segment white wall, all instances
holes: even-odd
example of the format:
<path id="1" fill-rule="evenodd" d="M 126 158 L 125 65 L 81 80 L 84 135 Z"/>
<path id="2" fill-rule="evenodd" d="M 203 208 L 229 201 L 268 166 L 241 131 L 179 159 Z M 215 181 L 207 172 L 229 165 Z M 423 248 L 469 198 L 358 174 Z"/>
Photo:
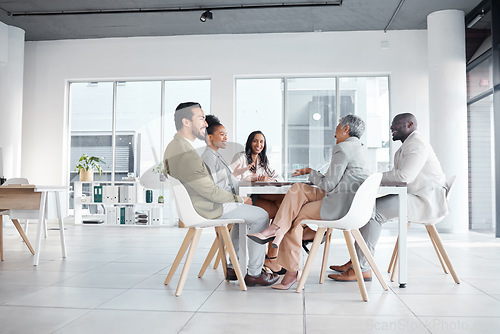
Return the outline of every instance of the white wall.
<path id="1" fill-rule="evenodd" d="M 67 144 L 67 80 L 139 79 L 212 78 L 212 112 L 224 120 L 230 136 L 234 138 L 234 77 L 240 77 L 295 75 L 349 75 L 390 74 L 391 102 L 392 115 L 403 112 L 413 112 L 419 120 L 421 132 L 428 136 L 428 101 L 427 38 L 426 31 L 392 31 L 309 33 L 188 36 L 30 42 L 26 43 L 23 127 L 22 174 L 34 183 L 63 184 L 67 183 Z M 389 48 L 381 48 L 381 41 L 388 41 Z"/>

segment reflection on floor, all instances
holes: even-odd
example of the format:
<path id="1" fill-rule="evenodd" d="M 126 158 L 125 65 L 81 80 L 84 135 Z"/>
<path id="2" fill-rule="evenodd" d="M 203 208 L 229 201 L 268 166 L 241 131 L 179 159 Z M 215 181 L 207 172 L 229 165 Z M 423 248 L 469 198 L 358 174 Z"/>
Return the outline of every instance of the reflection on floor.
<path id="1" fill-rule="evenodd" d="M 371 333 L 497 333 L 500 326 L 500 241 L 491 235 L 472 232 L 461 234 L 443 234 L 442 238 L 461 281 L 460 285 L 455 284 L 451 276 L 444 274 L 424 229 L 412 227 L 409 238 L 409 268 L 407 289 L 400 289 L 396 282 L 390 283 L 390 291 L 384 292 L 376 280 L 367 283 L 369 302 L 363 302 L 356 283 L 341 283 L 326 279 L 325 284 L 318 284 L 320 258 L 319 254 L 303 292 L 273 290 L 268 287 L 254 287 L 243 293 L 236 282 L 224 282 L 221 269 L 208 269 L 203 279 L 196 276 L 214 238 L 213 230 L 204 232 L 182 295 L 176 298 L 174 294 L 180 270 L 169 286 L 162 285 L 186 232 L 175 227 L 123 226 L 67 226 L 68 259 L 61 259 L 58 231 L 49 230 L 49 239 L 43 240 L 40 265 L 33 268 L 32 257 L 12 225 L 6 221 L 4 229 L 4 260 L 0 265 L 0 322 L 3 333 L 254 333 L 321 333 L 332 332 Z M 389 227 L 384 229 L 375 258 L 388 281 L 389 276 L 386 272 L 397 230 Z M 330 254 L 330 264 L 344 263 L 348 258 L 342 233 L 336 232 Z M 29 238 L 34 242 L 35 228 L 30 228 Z"/>

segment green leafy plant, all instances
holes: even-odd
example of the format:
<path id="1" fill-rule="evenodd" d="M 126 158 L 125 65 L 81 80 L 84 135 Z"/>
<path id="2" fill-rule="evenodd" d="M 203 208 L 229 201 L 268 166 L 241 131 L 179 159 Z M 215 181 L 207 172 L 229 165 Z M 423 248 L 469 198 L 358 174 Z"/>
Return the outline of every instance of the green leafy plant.
<path id="1" fill-rule="evenodd" d="M 99 163 L 101 163 L 105 164 L 105 161 L 104 161 L 98 157 L 93 156 L 89 156 L 85 154 L 83 154 L 80 158 L 75 168 L 78 172 L 80 175 L 80 170 L 83 169 L 88 172 L 90 169 L 94 169 L 98 171 L 99 173 L 99 179 L 102 175 L 103 171 Z"/>

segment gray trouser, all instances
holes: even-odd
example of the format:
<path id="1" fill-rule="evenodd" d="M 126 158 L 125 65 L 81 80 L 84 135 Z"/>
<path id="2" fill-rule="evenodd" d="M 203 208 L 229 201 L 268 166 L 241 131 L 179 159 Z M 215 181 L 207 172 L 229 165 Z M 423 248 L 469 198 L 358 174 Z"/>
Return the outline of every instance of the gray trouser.
<path id="1" fill-rule="evenodd" d="M 231 205 L 225 205 L 223 215 L 219 218 L 236 218 L 243 219 L 246 221 L 245 225 L 247 234 L 258 233 L 265 229 L 269 224 L 269 218 L 266 211 L 259 207 L 248 205 L 241 203 L 231 203 Z M 248 274 L 254 276 L 260 276 L 265 257 L 266 245 L 262 245 L 248 239 L 247 241 L 248 255 Z M 241 224 L 235 224 L 231 233 L 231 238 L 236 252 L 239 256 L 239 229 Z M 241 269 L 245 275 L 245 268 L 241 268 Z"/>
<path id="2" fill-rule="evenodd" d="M 387 195 L 376 199 L 376 212 L 375 214 L 366 225 L 361 228 L 360 231 L 372 255 L 374 255 L 375 248 L 380 236 L 382 224 L 390 220 L 398 217 L 399 204 L 398 195 Z M 362 271 L 366 271 L 370 269 L 370 267 L 365 257 L 356 243 L 356 250 Z"/>

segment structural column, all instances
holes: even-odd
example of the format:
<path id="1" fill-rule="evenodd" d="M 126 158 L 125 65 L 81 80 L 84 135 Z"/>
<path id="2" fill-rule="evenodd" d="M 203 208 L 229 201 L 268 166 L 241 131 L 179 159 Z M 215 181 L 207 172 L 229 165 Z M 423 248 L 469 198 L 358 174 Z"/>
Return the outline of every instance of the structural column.
<path id="1" fill-rule="evenodd" d="M 19 177 L 21 172 L 21 151 L 22 129 L 23 82 L 24 58 L 24 31 L 18 28 L 6 25 L 0 22 L 0 146 L 3 152 L 3 173 L 6 178 Z"/>
<path id="2" fill-rule="evenodd" d="M 500 150 L 500 1 L 491 1 L 491 20 L 492 24 L 491 28 L 492 34 L 492 72 L 494 92 L 493 95 L 494 128 L 495 166 L 495 192 L 496 196 L 495 200 L 496 206 L 495 223 L 496 229 L 495 234 L 498 239 L 500 236 L 500 154 L 498 153 Z"/>
<path id="3" fill-rule="evenodd" d="M 456 10 L 444 10 L 429 14 L 427 19 L 428 31 L 429 98 L 430 141 L 439 159 L 447 177 L 457 175 L 450 198 L 450 214 L 437 227 L 440 231 L 451 232 L 464 232 L 468 230 L 468 146 L 466 92 L 465 26 L 464 12 Z"/>

